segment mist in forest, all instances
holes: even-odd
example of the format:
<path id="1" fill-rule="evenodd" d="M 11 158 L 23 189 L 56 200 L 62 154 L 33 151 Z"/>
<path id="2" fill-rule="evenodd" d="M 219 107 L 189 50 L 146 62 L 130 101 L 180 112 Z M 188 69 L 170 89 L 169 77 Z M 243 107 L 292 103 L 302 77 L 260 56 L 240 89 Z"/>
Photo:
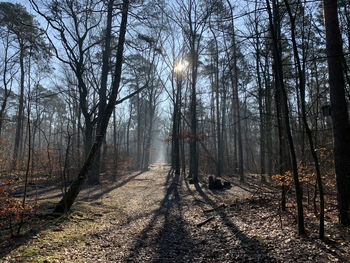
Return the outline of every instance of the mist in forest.
<path id="1" fill-rule="evenodd" d="M 163 164 L 167 162 L 167 153 L 166 149 L 167 145 L 162 139 L 158 138 L 154 138 L 153 141 L 153 146 L 154 144 L 152 151 L 153 155 L 152 156 L 152 163 L 158 163 Z"/>

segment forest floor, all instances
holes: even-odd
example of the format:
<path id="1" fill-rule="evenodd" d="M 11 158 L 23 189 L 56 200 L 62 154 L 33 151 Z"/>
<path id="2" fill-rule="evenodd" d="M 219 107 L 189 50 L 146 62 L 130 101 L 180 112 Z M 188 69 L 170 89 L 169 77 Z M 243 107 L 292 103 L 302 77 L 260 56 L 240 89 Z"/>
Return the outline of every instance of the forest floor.
<path id="1" fill-rule="evenodd" d="M 337 223 L 335 209 L 326 210 L 326 237 L 323 242 L 317 238 L 317 220 L 311 211 L 305 208 L 307 235 L 299 237 L 296 232 L 295 208 L 290 201 L 285 212 L 279 210 L 279 189 L 267 184 L 260 186 L 258 176 L 248 176 L 246 183 L 239 184 L 237 178 L 224 178 L 231 182 L 231 188 L 224 191 L 210 191 L 204 182 L 194 185 L 170 172 L 169 165 L 152 165 L 150 171 L 142 173 L 132 172 L 119 177 L 113 184 L 106 175 L 101 185 L 83 190 L 69 215 L 59 218 L 42 217 L 31 224 L 31 230 L 20 238 L 10 239 L 0 238 L 0 262 L 350 262 L 350 236 L 349 229 L 343 228 Z M 60 198 L 60 191 L 52 189 L 41 196 L 42 208 L 49 207 Z"/>

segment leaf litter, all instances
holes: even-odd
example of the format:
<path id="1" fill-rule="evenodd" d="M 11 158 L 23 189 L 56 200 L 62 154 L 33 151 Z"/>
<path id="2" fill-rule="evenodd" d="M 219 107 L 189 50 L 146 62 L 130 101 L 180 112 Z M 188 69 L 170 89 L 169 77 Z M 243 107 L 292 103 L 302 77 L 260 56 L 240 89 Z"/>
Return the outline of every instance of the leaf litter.
<path id="1" fill-rule="evenodd" d="M 204 179 L 196 186 L 181 177 L 169 172 L 170 167 L 165 165 L 153 165 L 149 171 L 142 173 L 129 173 L 112 184 L 108 179 L 104 181 L 101 187 L 108 186 L 109 190 L 95 198 L 92 189 L 83 191 L 69 216 L 58 220 L 48 228 L 40 231 L 25 242 L 16 246 L 3 256 L 0 262 L 350 262 L 350 239 L 349 229 L 340 226 L 337 222 L 336 211 L 328 211 L 325 225 L 326 237 L 324 241 L 317 239 L 318 220 L 313 214 L 310 208 L 306 206 L 306 227 L 308 231 L 307 236 L 299 237 L 296 232 L 296 219 L 292 196 L 286 212 L 279 211 L 279 191 L 277 187 L 259 185 L 253 176 L 243 185 L 238 185 L 238 178 L 228 177 L 224 179 L 231 182 L 232 188 L 224 191 L 212 191 L 207 189 Z"/>

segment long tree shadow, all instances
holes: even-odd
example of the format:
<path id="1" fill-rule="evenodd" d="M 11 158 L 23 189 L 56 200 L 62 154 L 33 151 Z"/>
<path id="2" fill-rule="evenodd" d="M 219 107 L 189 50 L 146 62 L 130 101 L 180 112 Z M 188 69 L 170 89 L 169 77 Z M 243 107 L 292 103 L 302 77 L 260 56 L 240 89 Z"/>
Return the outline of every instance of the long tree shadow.
<path id="1" fill-rule="evenodd" d="M 2 233 L 0 231 L 0 260 L 2 263 L 1 259 L 5 257 L 14 250 L 15 250 L 21 246 L 25 246 L 33 237 L 38 235 L 41 232 L 54 228 L 58 228 L 66 222 L 67 218 L 63 216 L 58 218 L 57 218 L 52 217 L 48 215 L 41 218 L 46 222 L 42 224 L 38 223 L 33 223 L 38 226 L 40 225 L 40 228 L 30 229 L 25 231 L 25 233 L 15 237 L 11 238 L 6 238 L 7 234 L 6 236 L 1 236 Z M 22 261 L 17 261 L 20 262 Z"/>
<path id="2" fill-rule="evenodd" d="M 245 252 L 246 256 L 249 256 L 249 261 L 258 262 L 277 262 L 277 260 L 269 255 L 268 256 L 267 249 L 259 240 L 250 238 L 233 223 L 230 217 L 226 213 L 223 209 L 216 209 L 218 206 L 218 204 L 207 196 L 203 191 L 199 185 L 200 184 L 195 184 L 195 188 L 198 193 L 208 205 L 210 205 L 217 213 L 224 224 L 229 228 L 232 233 L 240 243 L 241 247 Z"/>
<path id="3" fill-rule="evenodd" d="M 178 187 L 181 186 L 180 175 L 176 175 L 170 170 L 167 176 L 165 184 L 168 186 L 159 208 L 154 215 L 147 226 L 139 235 L 136 239 L 137 240 L 133 247 L 129 250 L 131 251 L 127 260 L 133 262 L 137 262 L 137 256 L 141 253 L 142 249 L 150 246 L 155 249 L 155 254 L 152 255 L 152 262 L 191 262 L 194 256 L 194 253 L 189 253 L 189 249 L 194 246 L 193 241 L 185 229 L 184 224 L 182 204 L 180 195 L 178 191 Z M 157 235 L 152 237 L 152 233 L 157 227 L 157 223 L 160 219 L 164 218 L 164 222 L 161 228 L 157 233 Z"/>
<path id="4" fill-rule="evenodd" d="M 88 191 L 88 196 L 80 199 L 78 200 L 87 201 L 96 200 L 109 193 L 114 190 L 123 186 L 134 179 L 144 173 L 141 171 L 135 174 L 125 178 L 125 176 L 121 177 L 118 178 L 117 181 L 108 185 L 95 186 L 95 190 L 91 191 L 87 187 L 86 191 Z"/>
<path id="5" fill-rule="evenodd" d="M 272 183 L 275 181 L 265 182 L 261 182 L 261 181 L 260 177 L 256 178 L 252 176 L 246 176 L 245 180 L 244 182 L 240 182 L 237 178 L 231 178 L 231 180 L 229 180 L 231 184 L 232 185 L 242 189 L 243 190 L 252 194 L 255 194 L 259 192 L 259 191 L 263 191 L 267 189 L 271 191 L 275 191 L 279 188 L 277 186 Z"/>
<path id="6" fill-rule="evenodd" d="M 12 239 L 6 239 L 0 238 L 0 259 L 4 257 L 12 251 L 23 245 L 27 244 L 33 237 L 37 235 L 41 232 L 58 226 L 65 223 L 66 219 L 65 217 L 57 218 L 50 216 L 50 211 L 41 211 L 46 213 L 41 215 L 43 220 L 45 220 L 46 224 L 40 224 L 40 228 L 33 230 L 29 230 L 20 236 Z M 102 186 L 105 188 L 101 191 L 98 189 L 93 191 L 88 197 L 79 198 L 79 201 L 87 201 L 96 200 L 107 194 L 115 189 L 121 187 L 131 181 L 137 177 L 142 174 L 142 172 L 138 172 L 132 175 L 119 177 L 116 182 L 107 186 Z M 42 194 L 52 192 L 54 195 L 48 197 L 51 198 L 61 197 L 63 193 L 57 193 L 57 189 L 52 188 L 40 191 Z M 53 209 L 54 205 L 47 208 L 49 210 Z M 90 191 L 87 187 L 86 191 Z"/>
<path id="7" fill-rule="evenodd" d="M 337 241 L 329 237 L 325 237 L 322 241 L 317 238 L 309 237 L 304 240 L 304 242 L 307 242 L 316 246 L 326 254 L 329 254 L 333 256 L 338 259 L 338 262 L 350 262 L 350 257 L 348 256 L 342 256 L 348 254 L 349 255 L 346 250 L 346 248 L 344 249 L 340 246 L 336 244 L 340 241 Z M 318 224 L 314 222 L 309 222 L 311 221 L 310 219 L 308 223 L 307 221 L 308 229 L 318 229 Z M 329 230 L 331 236 L 335 235 L 335 233 L 331 233 L 331 230 Z"/>
<path id="8" fill-rule="evenodd" d="M 60 189 L 59 186 L 55 185 L 53 186 L 28 186 L 27 193 L 27 197 L 32 196 L 40 196 L 53 193 L 54 197 L 56 197 L 56 191 Z M 13 195 L 14 196 L 12 197 L 23 198 L 24 187 L 20 187 Z M 53 198 L 52 196 L 51 198 Z"/>

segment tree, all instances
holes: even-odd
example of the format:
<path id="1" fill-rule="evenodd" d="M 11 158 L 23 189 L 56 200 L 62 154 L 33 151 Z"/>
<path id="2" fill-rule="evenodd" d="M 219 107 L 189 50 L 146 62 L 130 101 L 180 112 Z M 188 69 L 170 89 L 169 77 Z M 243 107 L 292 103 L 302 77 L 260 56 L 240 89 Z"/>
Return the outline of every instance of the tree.
<path id="1" fill-rule="evenodd" d="M 20 81 L 20 86 L 17 116 L 17 120 L 15 138 L 13 156 L 13 166 L 15 167 L 21 147 L 23 134 L 24 115 L 24 111 L 25 73 L 25 58 L 32 55 L 35 52 L 42 52 L 45 48 L 45 44 L 41 36 L 42 32 L 38 29 L 37 25 L 38 23 L 34 20 L 33 16 L 26 11 L 25 7 L 19 4 L 15 4 L 7 2 L 2 2 L 0 5 L 0 27 L 5 28 L 9 32 L 14 35 L 17 43 L 17 47 L 19 51 Z"/>
<path id="2" fill-rule="evenodd" d="M 324 0 L 323 3 L 325 29 L 326 33 L 326 45 L 328 66 L 330 97 L 334 139 L 334 156 L 338 195 L 338 200 L 339 220 L 341 224 L 348 226 L 350 225 L 350 135 L 350 127 L 347 103 L 345 96 L 344 63 L 344 59 L 341 36 L 339 28 L 338 11 L 337 0 Z"/>
<path id="3" fill-rule="evenodd" d="M 172 77 L 173 79 L 175 75 L 175 83 L 176 87 L 173 90 L 173 110 L 172 143 L 172 167 L 175 172 L 178 176 L 180 173 L 180 140 L 181 118 L 181 94 L 183 82 L 183 78 L 185 67 L 182 61 L 179 61 L 177 65 L 174 68 L 174 73 Z"/>
<path id="4" fill-rule="evenodd" d="M 113 77 L 113 81 L 111 85 L 111 93 L 102 118 L 100 134 L 97 135 L 89 153 L 86 158 L 77 178 L 71 184 L 67 192 L 56 206 L 55 208 L 55 212 L 62 213 L 68 211 L 71 207 L 79 193 L 82 186 L 86 180 L 88 172 L 101 146 L 105 136 L 110 118 L 114 110 L 116 104 L 122 103 L 125 100 L 136 94 L 139 90 L 122 99 L 117 101 L 117 97 L 119 93 L 119 87 L 121 78 L 123 58 L 124 45 L 127 26 L 127 21 L 129 5 L 129 0 L 123 0 L 122 11 L 122 16 L 120 24 L 119 36 L 116 57 L 116 62 Z M 110 0 L 109 3 L 107 13 L 107 21 L 112 22 L 113 10 L 113 4 L 114 0 Z M 110 32 L 106 32 L 106 34 L 110 34 Z M 108 52 L 105 49 L 104 52 Z"/>
<path id="5" fill-rule="evenodd" d="M 305 130 L 308 138 L 310 150 L 313 158 L 317 177 L 317 181 L 320 195 L 320 224 L 319 235 L 320 239 L 324 239 L 324 196 L 323 191 L 322 180 L 318 158 L 317 154 L 315 150 L 314 142 L 311 130 L 308 123 L 306 115 L 305 98 L 305 66 L 304 66 L 302 70 L 302 67 L 299 55 L 298 48 L 296 40 L 296 26 L 295 22 L 296 18 L 293 14 L 290 6 L 288 0 L 284 0 L 290 20 L 291 24 L 291 35 L 292 39 L 294 56 L 296 61 L 299 91 L 300 91 L 301 109 L 302 118 Z M 304 65 L 306 64 L 304 60 Z M 298 7 L 302 8 L 301 6 Z"/>
<path id="6" fill-rule="evenodd" d="M 189 108 L 190 116 L 190 125 L 191 135 L 189 141 L 190 150 L 189 151 L 190 158 L 189 177 L 193 183 L 198 183 L 198 161 L 199 155 L 197 141 L 198 143 L 197 122 L 197 81 L 199 66 L 200 47 L 202 38 L 210 12 L 209 13 L 210 7 L 200 4 L 200 2 L 196 0 L 191 0 L 186 2 L 182 0 L 178 0 L 177 2 L 179 9 L 175 21 L 182 30 L 185 38 L 185 42 L 189 51 L 190 84 L 190 104 Z"/>
<path id="7" fill-rule="evenodd" d="M 224 79 L 224 71 L 220 79 L 220 64 L 221 64 L 227 61 L 220 61 L 220 48 L 218 42 L 218 35 L 221 31 L 225 30 L 223 23 L 218 22 L 228 13 L 224 13 L 225 7 L 223 3 L 217 0 L 214 7 L 208 20 L 209 24 L 208 26 L 213 38 L 209 43 L 209 50 L 211 59 L 211 63 L 209 66 L 210 75 L 213 96 L 215 96 L 215 113 L 214 113 L 216 121 L 216 127 L 214 128 L 216 136 L 216 176 L 219 177 L 222 175 L 224 160 L 224 151 L 223 132 L 224 126 L 220 125 L 224 123 L 224 114 L 225 110 L 226 96 L 226 88 L 224 84 L 221 80 Z M 224 95 L 220 101 L 221 94 L 222 92 Z M 223 99 L 224 103 L 220 103 Z M 211 21 L 214 20 L 215 22 Z"/>
<path id="8" fill-rule="evenodd" d="M 236 39 L 235 27 L 234 20 L 233 8 L 229 0 L 226 2 L 229 4 L 230 12 L 231 31 L 232 37 L 231 43 L 232 51 L 232 65 L 230 68 L 230 72 L 232 88 L 232 103 L 234 115 L 233 119 L 236 124 L 237 128 L 235 126 L 234 137 L 235 143 L 239 147 L 235 147 L 235 149 L 238 149 L 238 173 L 241 182 L 244 182 L 244 167 L 242 139 L 241 124 L 240 102 L 239 98 L 238 87 L 238 62 L 237 64 L 238 53 Z M 237 156 L 235 152 L 235 159 L 234 161 L 237 165 Z"/>
<path id="9" fill-rule="evenodd" d="M 261 182 L 264 183 L 266 182 L 265 173 L 266 169 L 265 168 L 265 146 L 266 136 L 265 119 L 266 117 L 264 113 L 264 107 L 265 91 L 263 87 L 261 69 L 261 55 L 262 51 L 261 42 L 261 31 L 263 31 L 259 27 L 262 21 L 259 17 L 257 9 L 258 7 L 258 3 L 256 0 L 255 3 L 254 18 L 249 20 L 249 24 L 252 25 L 252 34 L 256 36 L 253 42 L 255 54 L 255 64 L 257 83 L 258 93 L 257 97 L 258 101 L 259 119 L 260 143 L 260 172 Z"/>
<path id="10" fill-rule="evenodd" d="M 3 30 L 0 36 L 2 40 L 3 48 L 4 52 L 4 56 L 1 69 L 2 73 L 2 86 L 0 86 L 3 89 L 1 90 L 2 96 L 2 101 L 0 111 L 0 138 L 4 122 L 5 113 L 9 96 L 10 98 L 11 92 L 12 84 L 16 70 L 15 69 L 15 63 L 14 59 L 17 53 L 11 54 L 11 46 L 10 44 L 12 41 L 10 30 Z"/>
<path id="11" fill-rule="evenodd" d="M 54 36 L 58 41 L 54 42 L 49 34 L 46 35 L 52 45 L 56 56 L 59 61 L 68 66 L 73 73 L 75 78 L 74 82 L 77 87 L 79 98 L 79 106 L 84 119 L 84 154 L 86 158 L 93 143 L 93 136 L 96 131 L 96 124 L 101 122 L 96 115 L 98 110 L 102 113 L 105 106 L 105 87 L 107 80 L 108 72 L 102 72 L 102 67 L 104 70 L 109 69 L 109 65 L 102 65 L 99 70 L 90 66 L 97 61 L 91 61 L 91 57 L 98 57 L 93 49 L 100 44 L 110 45 L 111 37 L 106 34 L 103 38 L 97 36 L 101 36 L 99 29 L 103 16 L 105 5 L 95 1 L 46 1 L 30 0 L 35 11 L 43 17 L 53 31 Z M 99 171 L 89 174 L 89 184 L 95 184 L 99 183 Z M 92 99 L 90 94 L 94 94 L 98 90 L 99 99 Z M 96 80 L 98 74 L 101 74 L 101 81 Z M 106 60 L 106 54 L 102 53 L 102 60 Z M 102 103 L 97 105 L 98 101 Z"/>
<path id="12" fill-rule="evenodd" d="M 273 1 L 273 7 L 274 15 L 272 15 L 270 1 L 266 0 L 267 9 L 269 17 L 270 29 L 272 36 L 273 51 L 274 65 L 276 85 L 276 89 L 280 92 L 283 112 L 283 116 L 285 125 L 288 142 L 290 151 L 293 177 L 295 186 L 296 197 L 297 207 L 297 213 L 298 231 L 299 235 L 305 234 L 304 221 L 303 207 L 302 200 L 302 192 L 299 180 L 296 155 L 290 125 L 287 93 L 284 84 L 282 65 L 280 50 L 276 33 L 276 21 L 274 24 L 274 19 L 276 19 L 276 14 L 278 14 L 278 3 L 274 0 Z"/>

